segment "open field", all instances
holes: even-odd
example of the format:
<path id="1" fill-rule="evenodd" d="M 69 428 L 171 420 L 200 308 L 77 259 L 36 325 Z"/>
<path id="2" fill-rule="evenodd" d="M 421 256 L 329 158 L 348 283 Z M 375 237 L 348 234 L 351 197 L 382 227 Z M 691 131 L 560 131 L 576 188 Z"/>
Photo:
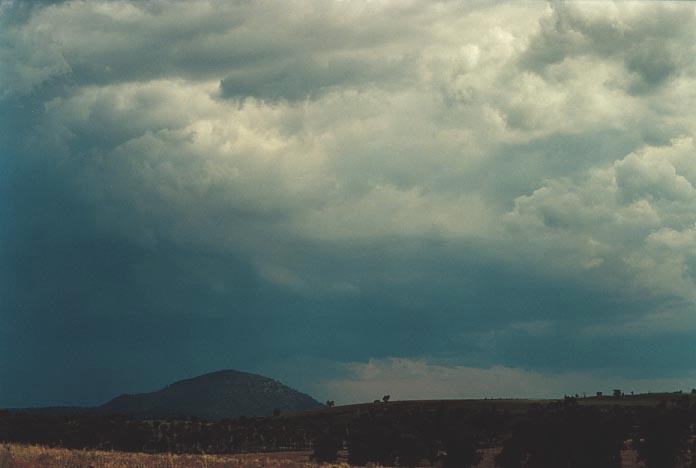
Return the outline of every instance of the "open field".
<path id="1" fill-rule="evenodd" d="M 348 463 L 321 464 L 311 463 L 309 451 L 240 454 L 228 455 L 201 455 L 153 454 L 121 452 L 77 450 L 44 447 L 35 445 L 5 444 L 0 449 L 0 468 L 28 468 L 32 467 L 63 468 L 147 468 L 187 468 L 191 467 L 214 468 L 229 468 L 238 467 L 261 468 L 319 467 L 326 468 L 349 468 Z M 645 464 L 637 462 L 635 451 L 628 448 L 622 451 L 622 468 L 644 468 Z M 481 450 L 482 459 L 477 468 L 495 468 L 494 457 L 501 452 L 499 448 Z"/>
<path id="2" fill-rule="evenodd" d="M 157 454 L 63 449 L 59 448 L 51 448 L 34 445 L 9 444 L 0 447 L 0 468 L 60 467 L 81 468 L 89 467 L 120 468 L 152 467 L 157 468 L 222 468 L 245 467 L 256 468 L 314 467 L 319 466 L 309 460 L 310 452 L 286 452 L 221 455 Z M 329 468 L 347 467 L 347 464 L 323 464 L 322 467 Z"/>

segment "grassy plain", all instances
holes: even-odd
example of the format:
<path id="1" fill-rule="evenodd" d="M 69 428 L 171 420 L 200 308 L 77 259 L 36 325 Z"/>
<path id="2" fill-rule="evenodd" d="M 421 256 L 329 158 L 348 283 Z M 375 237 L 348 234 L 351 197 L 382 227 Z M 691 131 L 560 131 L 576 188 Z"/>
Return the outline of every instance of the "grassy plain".
<path id="1" fill-rule="evenodd" d="M 155 454 L 84 450 L 73 450 L 32 445 L 9 444 L 0 446 L 0 468 L 31 468 L 36 467 L 59 468 L 151 468 L 234 468 L 238 467 L 265 468 L 315 467 L 318 465 L 309 461 L 310 452 L 286 452 L 241 454 L 225 455 Z M 346 468 L 348 464 L 324 464 L 324 468 Z"/>
<path id="2" fill-rule="evenodd" d="M 0 468 L 32 468 L 36 467 L 57 468 L 209 468 L 235 468 L 239 467 L 260 468 L 315 468 L 319 465 L 310 461 L 310 452 L 304 451 L 298 452 L 252 453 L 247 454 L 217 455 L 154 454 L 50 448 L 36 445 L 6 444 L 0 447 Z M 494 458 L 500 452 L 500 448 L 482 449 L 482 459 L 477 468 L 494 468 Z M 622 468 L 644 468 L 644 464 L 638 462 L 634 451 L 628 449 L 622 451 Z M 331 464 L 322 464 L 320 468 L 350 468 L 346 462 Z"/>

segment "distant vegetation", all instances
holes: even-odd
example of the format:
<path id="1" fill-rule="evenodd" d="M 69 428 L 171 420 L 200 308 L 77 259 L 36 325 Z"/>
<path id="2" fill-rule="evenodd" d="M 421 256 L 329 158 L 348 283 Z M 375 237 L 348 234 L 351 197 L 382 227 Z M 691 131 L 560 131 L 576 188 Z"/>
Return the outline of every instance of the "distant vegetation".
<path id="1" fill-rule="evenodd" d="M 216 421 L 206 421 L 193 418 L 182 420 L 145 420 L 99 414 L 53 415 L 1 413 L 0 418 L 0 440 L 75 448 L 152 452 L 223 454 L 228 453 L 282 451 L 311 451 L 316 462 L 346 461 L 354 465 L 364 465 L 370 462 L 386 465 L 411 466 L 427 464 L 449 467 L 467 467 L 478 463 L 481 449 L 498 447 L 497 465 L 503 468 L 523 467 L 532 468 L 612 468 L 621 466 L 621 451 L 627 440 L 636 449 L 639 457 L 649 467 L 696 466 L 691 455 L 696 410 L 695 397 L 678 394 L 594 398 L 539 402 L 520 400 L 467 400 L 407 402 L 381 400 L 377 403 L 334 407 L 294 414 L 281 413 L 274 417 L 228 419 Z"/>

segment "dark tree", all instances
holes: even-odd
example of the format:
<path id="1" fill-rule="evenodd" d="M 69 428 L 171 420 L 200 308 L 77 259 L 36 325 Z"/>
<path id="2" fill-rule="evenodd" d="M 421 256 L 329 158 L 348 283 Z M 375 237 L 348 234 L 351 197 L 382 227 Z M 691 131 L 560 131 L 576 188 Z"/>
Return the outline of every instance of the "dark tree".
<path id="1" fill-rule="evenodd" d="M 688 414 L 681 410 L 649 409 L 639 415 L 639 435 L 635 444 L 640 459 L 646 462 L 647 466 L 651 468 L 667 468 L 675 466 L 686 450 L 690 427 Z"/>
<path id="2" fill-rule="evenodd" d="M 395 449 L 397 456 L 399 466 L 414 467 L 418 465 L 423 459 L 432 460 L 435 456 L 433 446 L 427 438 L 413 429 L 409 429 L 405 432 L 403 432 L 397 437 Z"/>
<path id="3" fill-rule="evenodd" d="M 343 440 L 340 434 L 334 429 L 326 430 L 314 440 L 314 443 L 312 459 L 319 463 L 335 462 L 338 458 L 338 452 L 342 447 Z"/>
<path id="4" fill-rule="evenodd" d="M 443 443 L 446 454 L 443 461 L 445 467 L 459 467 L 464 468 L 473 466 L 479 463 L 481 457 L 477 452 L 477 440 L 475 435 L 468 431 L 463 430 L 444 439 Z"/>
<path id="5" fill-rule="evenodd" d="M 594 408 L 567 406 L 543 411 L 517 427 L 511 438 L 504 443 L 503 450 L 495 462 L 502 468 L 510 468 L 524 466 L 531 468 L 552 468 L 557 467 L 580 468 L 588 467 L 605 468 L 619 468 L 621 463 L 620 452 L 627 429 L 614 414 Z"/>

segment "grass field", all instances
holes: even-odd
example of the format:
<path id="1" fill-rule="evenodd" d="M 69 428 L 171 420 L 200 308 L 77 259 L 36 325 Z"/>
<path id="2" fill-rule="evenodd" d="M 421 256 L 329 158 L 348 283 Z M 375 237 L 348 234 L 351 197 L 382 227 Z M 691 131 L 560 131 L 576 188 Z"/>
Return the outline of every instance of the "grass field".
<path id="1" fill-rule="evenodd" d="M 309 459 L 309 452 L 285 452 L 253 454 L 218 455 L 190 455 L 134 453 L 61 449 L 30 445 L 9 444 L 0 446 L 0 468 L 58 467 L 83 468 L 91 467 L 98 468 L 137 468 L 141 467 L 170 468 L 220 468 L 245 467 L 256 468 L 317 467 Z M 347 464 L 326 464 L 322 467 L 330 468 L 347 467 Z"/>
<path id="2" fill-rule="evenodd" d="M 157 454 L 78 450 L 42 447 L 35 445 L 5 444 L 0 447 L 0 468 L 28 468 L 32 467 L 61 468 L 177 468 L 231 468 L 238 467 L 263 468 L 318 467 L 316 463 L 311 462 L 309 452 L 286 452 L 221 455 L 191 455 Z M 637 462 L 635 452 L 625 449 L 622 453 L 622 468 L 644 468 L 643 464 Z M 482 460 L 477 468 L 494 468 L 494 457 L 499 453 L 499 449 L 484 449 L 482 453 Z M 321 468 L 350 468 L 345 462 L 334 464 L 322 464 Z"/>

